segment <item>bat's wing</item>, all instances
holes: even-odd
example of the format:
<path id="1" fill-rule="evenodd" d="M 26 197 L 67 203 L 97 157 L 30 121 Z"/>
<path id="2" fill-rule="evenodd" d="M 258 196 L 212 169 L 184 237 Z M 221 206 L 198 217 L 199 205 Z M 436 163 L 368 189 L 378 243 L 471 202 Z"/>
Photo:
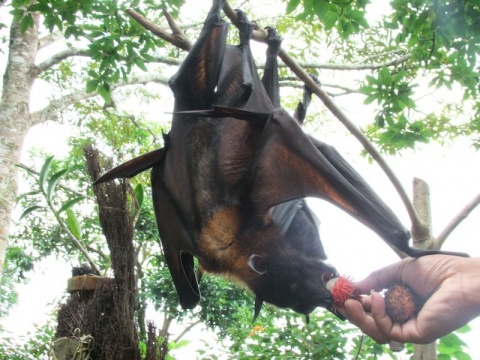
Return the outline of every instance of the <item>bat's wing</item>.
<path id="1" fill-rule="evenodd" d="M 229 25 L 221 19 L 220 14 L 224 1 L 215 0 L 213 5 L 206 19 L 200 35 L 187 56 L 181 65 L 177 73 L 170 78 L 169 83 L 175 97 L 175 111 L 179 111 L 195 109 L 210 109 L 215 99 L 215 90 L 218 84 L 224 56 Z"/>
<path id="2" fill-rule="evenodd" d="M 151 168 L 157 163 L 161 163 L 165 156 L 166 152 L 166 148 L 161 148 L 150 152 L 135 158 L 124 163 L 120 165 L 109 171 L 96 180 L 92 185 L 96 185 L 108 181 L 119 178 L 129 178 L 133 177 L 138 174 Z"/>
<path id="3" fill-rule="evenodd" d="M 159 232 L 166 261 L 177 291 L 182 308 L 187 309 L 194 308 L 200 299 L 200 293 L 194 267 L 194 254 L 196 254 L 196 249 L 192 240 L 194 235 L 189 233 L 185 225 L 185 220 L 181 218 L 181 213 L 175 203 L 162 181 L 162 167 L 160 163 L 159 165 L 153 168 L 151 176 L 153 203 Z"/>
<path id="4" fill-rule="evenodd" d="M 309 137 L 302 130 L 299 124 L 285 110 L 277 109 L 269 114 L 219 107 L 215 107 L 212 111 L 198 112 L 197 116 L 222 117 L 233 117 L 264 126 L 253 167 L 249 196 L 250 205 L 259 216 L 263 216 L 274 206 L 291 200 L 309 197 L 317 197 L 322 198 L 336 205 L 375 231 L 389 244 L 408 254 L 419 255 L 407 245 L 411 235 L 386 204 L 380 199 L 366 182 L 333 148 Z"/>
<path id="5" fill-rule="evenodd" d="M 271 209 L 271 214 L 272 220 L 276 223 L 284 237 L 290 244 L 295 249 L 306 256 L 324 260 L 327 258 L 319 235 L 319 220 L 309 207 L 304 199 L 297 199 L 279 204 Z M 282 39 L 274 27 L 267 27 L 267 41 L 266 62 L 262 79 L 262 83 L 274 107 L 279 109 L 280 105 L 280 91 L 278 71 L 278 55 L 281 47 Z M 301 116 L 295 118 L 299 123 L 303 123 L 307 107 L 309 106 L 312 92 L 306 88 L 304 90 L 304 100 L 297 105 L 296 115 L 301 108 Z M 276 181 L 279 179 L 272 179 Z"/>
<path id="6" fill-rule="evenodd" d="M 327 257 L 319 236 L 319 229 L 320 221 L 309 207 L 304 199 L 297 199 L 282 203 L 271 208 L 271 218 L 279 228 L 281 233 L 289 244 L 300 253 L 308 257 L 325 260 Z"/>
<path id="7" fill-rule="evenodd" d="M 191 165 L 197 155 L 194 150 L 196 145 L 208 147 L 211 143 L 199 144 L 206 139 L 192 137 L 191 133 L 195 134 L 197 122 L 195 116 L 189 116 L 188 109 L 210 109 L 215 100 L 218 85 L 221 80 L 221 70 L 225 61 L 226 41 L 229 25 L 220 18 L 223 0 L 215 0 L 199 37 L 175 75 L 170 78 L 169 84 L 174 94 L 175 101 L 170 144 L 165 162 L 155 164 L 151 176 L 153 202 L 160 238 L 166 261 L 177 291 L 181 306 L 185 309 L 193 308 L 199 302 L 200 294 L 194 268 L 194 256 L 198 256 L 193 225 L 197 221 L 194 203 L 197 194 L 194 183 L 198 176 Z M 181 114 L 177 111 L 188 111 Z"/>
<path id="8" fill-rule="evenodd" d="M 386 204 L 381 200 L 356 171 L 352 168 L 335 152 L 335 157 L 328 151 L 326 157 L 317 147 L 301 129 L 296 121 L 283 110 L 275 110 L 271 115 L 264 129 L 256 161 L 250 199 L 254 208 L 261 215 L 272 206 L 285 201 L 311 196 L 322 198 L 336 205 L 375 231 L 386 241 L 402 251 L 408 246 L 409 234 Z M 268 179 L 283 179 L 273 184 Z M 324 149 L 323 145 L 319 148 Z"/>

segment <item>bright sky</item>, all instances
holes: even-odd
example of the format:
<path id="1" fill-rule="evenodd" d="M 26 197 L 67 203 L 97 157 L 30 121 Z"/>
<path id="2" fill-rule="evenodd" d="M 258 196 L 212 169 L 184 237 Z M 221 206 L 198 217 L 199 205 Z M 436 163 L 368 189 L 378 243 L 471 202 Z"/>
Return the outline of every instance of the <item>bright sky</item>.
<path id="1" fill-rule="evenodd" d="M 407 189 L 411 189 L 411 184 L 414 177 L 419 177 L 427 181 L 431 188 L 434 234 L 438 234 L 463 206 L 480 191 L 480 155 L 471 148 L 466 141 L 458 140 L 453 144 L 443 147 L 435 145 L 422 146 L 421 151 L 406 153 L 401 157 L 388 160 Z M 341 273 L 350 275 L 359 280 L 372 271 L 397 260 L 396 255 L 372 232 L 334 207 L 318 200 L 312 200 L 313 206 L 317 209 L 321 224 L 321 236 L 330 262 L 336 266 Z M 33 324 L 45 322 L 45 311 L 51 311 L 52 307 L 47 304 L 61 297 L 66 286 L 66 281 L 70 274 L 71 265 L 53 261 L 37 266 L 30 283 L 26 286 L 19 286 L 20 302 L 4 325 L 16 334 L 22 334 L 31 329 Z M 402 204 L 387 179 L 376 165 L 367 165 L 365 159 L 358 156 L 358 146 L 353 138 L 347 137 L 340 132 L 335 134 L 330 133 L 322 140 L 335 145 L 362 174 L 398 215 L 408 228 L 409 222 Z M 480 257 L 479 225 L 480 219 L 480 209 L 476 209 L 451 236 L 445 244 L 443 249 L 467 252 L 472 256 Z M 64 137 L 65 129 L 56 125 L 33 128 L 26 142 L 26 149 L 33 144 L 43 147 L 47 152 L 60 156 L 64 150 L 51 142 L 52 138 L 59 139 Z M 471 322 L 475 332 L 462 336 L 471 348 L 471 355 L 480 354 L 480 319 Z M 348 111 L 351 116 L 359 117 L 366 116 L 360 103 L 353 109 L 349 106 Z"/>

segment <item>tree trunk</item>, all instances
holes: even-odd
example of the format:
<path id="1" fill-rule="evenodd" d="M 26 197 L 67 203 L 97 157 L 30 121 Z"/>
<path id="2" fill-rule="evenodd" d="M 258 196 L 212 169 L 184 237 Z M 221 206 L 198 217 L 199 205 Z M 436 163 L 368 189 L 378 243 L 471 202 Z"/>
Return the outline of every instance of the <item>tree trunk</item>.
<path id="1" fill-rule="evenodd" d="M 35 59 L 38 47 L 38 28 L 39 18 L 38 14 L 32 14 L 35 24 L 22 33 L 20 29 L 20 23 L 16 22 L 12 23 L 10 34 L 8 63 L 4 76 L 2 97 L 0 101 L 0 221 L 0 276 L 3 269 L 5 253 L 8 243 L 9 227 L 18 186 L 18 170 L 16 166 L 19 162 L 23 143 L 31 124 L 29 105 L 32 84 L 36 76 Z"/>
<path id="2" fill-rule="evenodd" d="M 412 229 L 413 244 L 415 248 L 426 249 L 431 248 L 433 243 L 432 228 L 431 223 L 432 225 L 430 202 L 430 194 L 428 184 L 421 179 L 415 178 L 413 184 L 413 204 L 419 218 L 424 225 L 421 230 L 416 229 Z M 436 342 L 424 345 L 414 344 L 414 355 L 413 359 L 418 360 L 437 360 L 437 346 Z"/>
<path id="3" fill-rule="evenodd" d="M 97 332 L 97 337 L 103 332 L 104 343 L 101 356 L 93 357 L 97 359 L 114 360 L 136 360 L 140 359 L 138 343 L 138 336 L 135 321 L 135 298 L 136 290 L 135 267 L 135 252 L 133 238 L 134 226 L 138 205 L 133 190 L 125 180 L 118 183 L 112 181 L 92 187 L 99 206 L 99 220 L 109 248 L 116 289 L 113 293 L 111 308 L 113 308 L 112 315 L 102 323 Z M 98 179 L 103 171 L 100 165 L 99 152 L 90 146 L 84 149 L 88 172 L 93 181 Z"/>

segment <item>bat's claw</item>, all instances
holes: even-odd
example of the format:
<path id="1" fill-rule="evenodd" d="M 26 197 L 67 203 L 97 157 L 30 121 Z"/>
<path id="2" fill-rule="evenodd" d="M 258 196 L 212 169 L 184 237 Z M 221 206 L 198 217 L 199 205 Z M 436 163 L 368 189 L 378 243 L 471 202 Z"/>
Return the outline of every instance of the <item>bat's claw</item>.
<path id="1" fill-rule="evenodd" d="M 248 44 L 249 41 L 253 30 L 256 25 L 248 19 L 247 15 L 244 11 L 237 9 L 236 9 L 238 25 L 238 27 L 240 34 L 240 46 Z"/>

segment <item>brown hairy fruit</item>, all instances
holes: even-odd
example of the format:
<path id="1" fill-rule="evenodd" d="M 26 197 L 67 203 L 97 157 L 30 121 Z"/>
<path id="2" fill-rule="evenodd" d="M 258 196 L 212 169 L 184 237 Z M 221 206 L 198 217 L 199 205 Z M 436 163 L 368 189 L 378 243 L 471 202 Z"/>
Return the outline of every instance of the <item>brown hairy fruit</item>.
<path id="1" fill-rule="evenodd" d="M 402 324 L 406 322 L 417 315 L 422 305 L 423 305 L 419 298 L 409 286 L 401 283 L 394 283 L 385 293 L 385 298 L 386 310 L 388 314 L 394 322 Z"/>

